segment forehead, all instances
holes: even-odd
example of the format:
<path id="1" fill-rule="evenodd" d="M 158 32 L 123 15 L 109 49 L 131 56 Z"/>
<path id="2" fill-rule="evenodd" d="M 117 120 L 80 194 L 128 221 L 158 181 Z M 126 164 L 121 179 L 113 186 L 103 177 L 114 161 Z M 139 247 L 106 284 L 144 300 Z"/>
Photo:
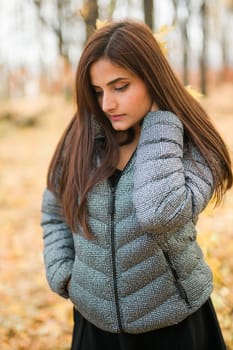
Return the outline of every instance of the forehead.
<path id="1" fill-rule="evenodd" d="M 100 86 L 105 85 L 114 80 L 118 78 L 123 78 L 128 79 L 136 77 L 136 75 L 130 71 L 123 67 L 111 61 L 110 59 L 106 58 L 100 58 L 100 59 L 93 63 L 90 67 L 90 74 L 91 84 L 96 86 Z"/>

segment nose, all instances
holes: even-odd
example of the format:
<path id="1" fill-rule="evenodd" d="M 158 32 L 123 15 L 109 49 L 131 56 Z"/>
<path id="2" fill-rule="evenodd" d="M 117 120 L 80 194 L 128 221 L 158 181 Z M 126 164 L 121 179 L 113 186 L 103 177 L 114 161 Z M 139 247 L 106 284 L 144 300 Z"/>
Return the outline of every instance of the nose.
<path id="1" fill-rule="evenodd" d="M 102 101 L 101 102 L 102 106 L 102 110 L 106 113 L 110 113 L 110 112 L 114 111 L 117 105 L 117 103 L 116 99 L 112 94 L 104 93 L 102 97 Z"/>

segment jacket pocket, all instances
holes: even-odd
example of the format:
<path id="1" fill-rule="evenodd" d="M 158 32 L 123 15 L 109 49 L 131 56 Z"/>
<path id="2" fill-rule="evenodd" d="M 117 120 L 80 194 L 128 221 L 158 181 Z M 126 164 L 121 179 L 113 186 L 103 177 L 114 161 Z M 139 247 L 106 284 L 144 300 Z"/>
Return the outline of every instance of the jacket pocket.
<path id="1" fill-rule="evenodd" d="M 77 290 L 74 276 L 74 264 L 71 272 L 71 275 L 68 286 L 68 293 L 70 301 L 76 306 L 77 306 L 77 297 L 76 288 Z M 75 265 L 75 262 L 74 263 Z"/>
<path id="2" fill-rule="evenodd" d="M 186 303 L 189 308 L 191 308 L 190 302 L 189 302 L 187 294 L 180 280 L 179 276 L 173 263 L 167 251 L 162 250 L 164 256 L 167 264 L 171 272 L 174 279 L 174 282 L 179 294 L 181 297 Z"/>

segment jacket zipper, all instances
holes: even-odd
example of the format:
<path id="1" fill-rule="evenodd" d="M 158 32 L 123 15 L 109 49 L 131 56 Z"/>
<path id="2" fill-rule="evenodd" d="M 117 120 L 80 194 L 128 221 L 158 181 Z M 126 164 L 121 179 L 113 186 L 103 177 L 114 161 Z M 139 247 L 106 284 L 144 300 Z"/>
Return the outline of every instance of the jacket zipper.
<path id="1" fill-rule="evenodd" d="M 115 202 L 115 194 L 116 186 L 113 186 L 111 190 L 112 194 L 111 207 L 111 249 L 112 255 L 113 273 L 113 277 L 114 291 L 116 310 L 117 318 L 120 332 L 124 331 L 123 330 L 120 313 L 119 298 L 117 284 L 116 269 L 116 265 L 115 246 L 114 227 L 114 222 Z"/>
<path id="2" fill-rule="evenodd" d="M 189 308 L 191 308 L 191 306 L 189 302 L 187 294 L 181 282 L 178 274 L 173 264 L 167 251 L 163 251 L 164 256 L 171 271 L 175 282 L 176 287 L 178 290 L 180 295 L 185 301 Z"/>
<path id="3" fill-rule="evenodd" d="M 113 274 L 114 293 L 116 310 L 118 324 L 120 332 L 123 332 L 123 328 L 121 320 L 120 306 L 119 299 L 117 283 L 116 264 L 115 244 L 114 225 L 115 205 L 115 194 L 117 185 L 120 179 L 118 177 L 117 181 L 113 187 L 109 181 L 112 195 L 111 202 L 111 250 L 112 254 Z M 136 149 L 132 154 L 129 160 L 122 171 L 120 177 L 122 176 L 123 172 L 125 172 L 128 168 L 135 153 L 136 153 Z"/>

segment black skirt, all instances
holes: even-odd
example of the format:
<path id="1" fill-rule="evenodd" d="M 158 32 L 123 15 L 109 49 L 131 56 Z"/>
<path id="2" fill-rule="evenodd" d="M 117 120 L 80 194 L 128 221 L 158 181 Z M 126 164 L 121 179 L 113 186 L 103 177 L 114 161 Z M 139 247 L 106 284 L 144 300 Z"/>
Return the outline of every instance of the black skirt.
<path id="1" fill-rule="evenodd" d="M 178 324 L 172 326 L 138 334 L 118 333 L 117 334 L 104 331 L 98 328 L 84 318 L 78 311 L 74 309 L 74 324 L 71 350 L 226 350 L 226 348 L 216 314 L 210 298 L 200 309 Z M 117 170 L 110 179 L 113 187 L 115 186 L 121 174 L 121 170 Z"/>
<path id="2" fill-rule="evenodd" d="M 213 305 L 210 298 L 199 310 L 178 324 L 168 327 L 144 333 L 138 334 L 117 333 L 117 334 L 104 331 L 98 328 L 85 319 L 78 311 L 74 309 L 74 326 L 71 350 L 145 350 L 226 350 L 226 348 Z"/>

